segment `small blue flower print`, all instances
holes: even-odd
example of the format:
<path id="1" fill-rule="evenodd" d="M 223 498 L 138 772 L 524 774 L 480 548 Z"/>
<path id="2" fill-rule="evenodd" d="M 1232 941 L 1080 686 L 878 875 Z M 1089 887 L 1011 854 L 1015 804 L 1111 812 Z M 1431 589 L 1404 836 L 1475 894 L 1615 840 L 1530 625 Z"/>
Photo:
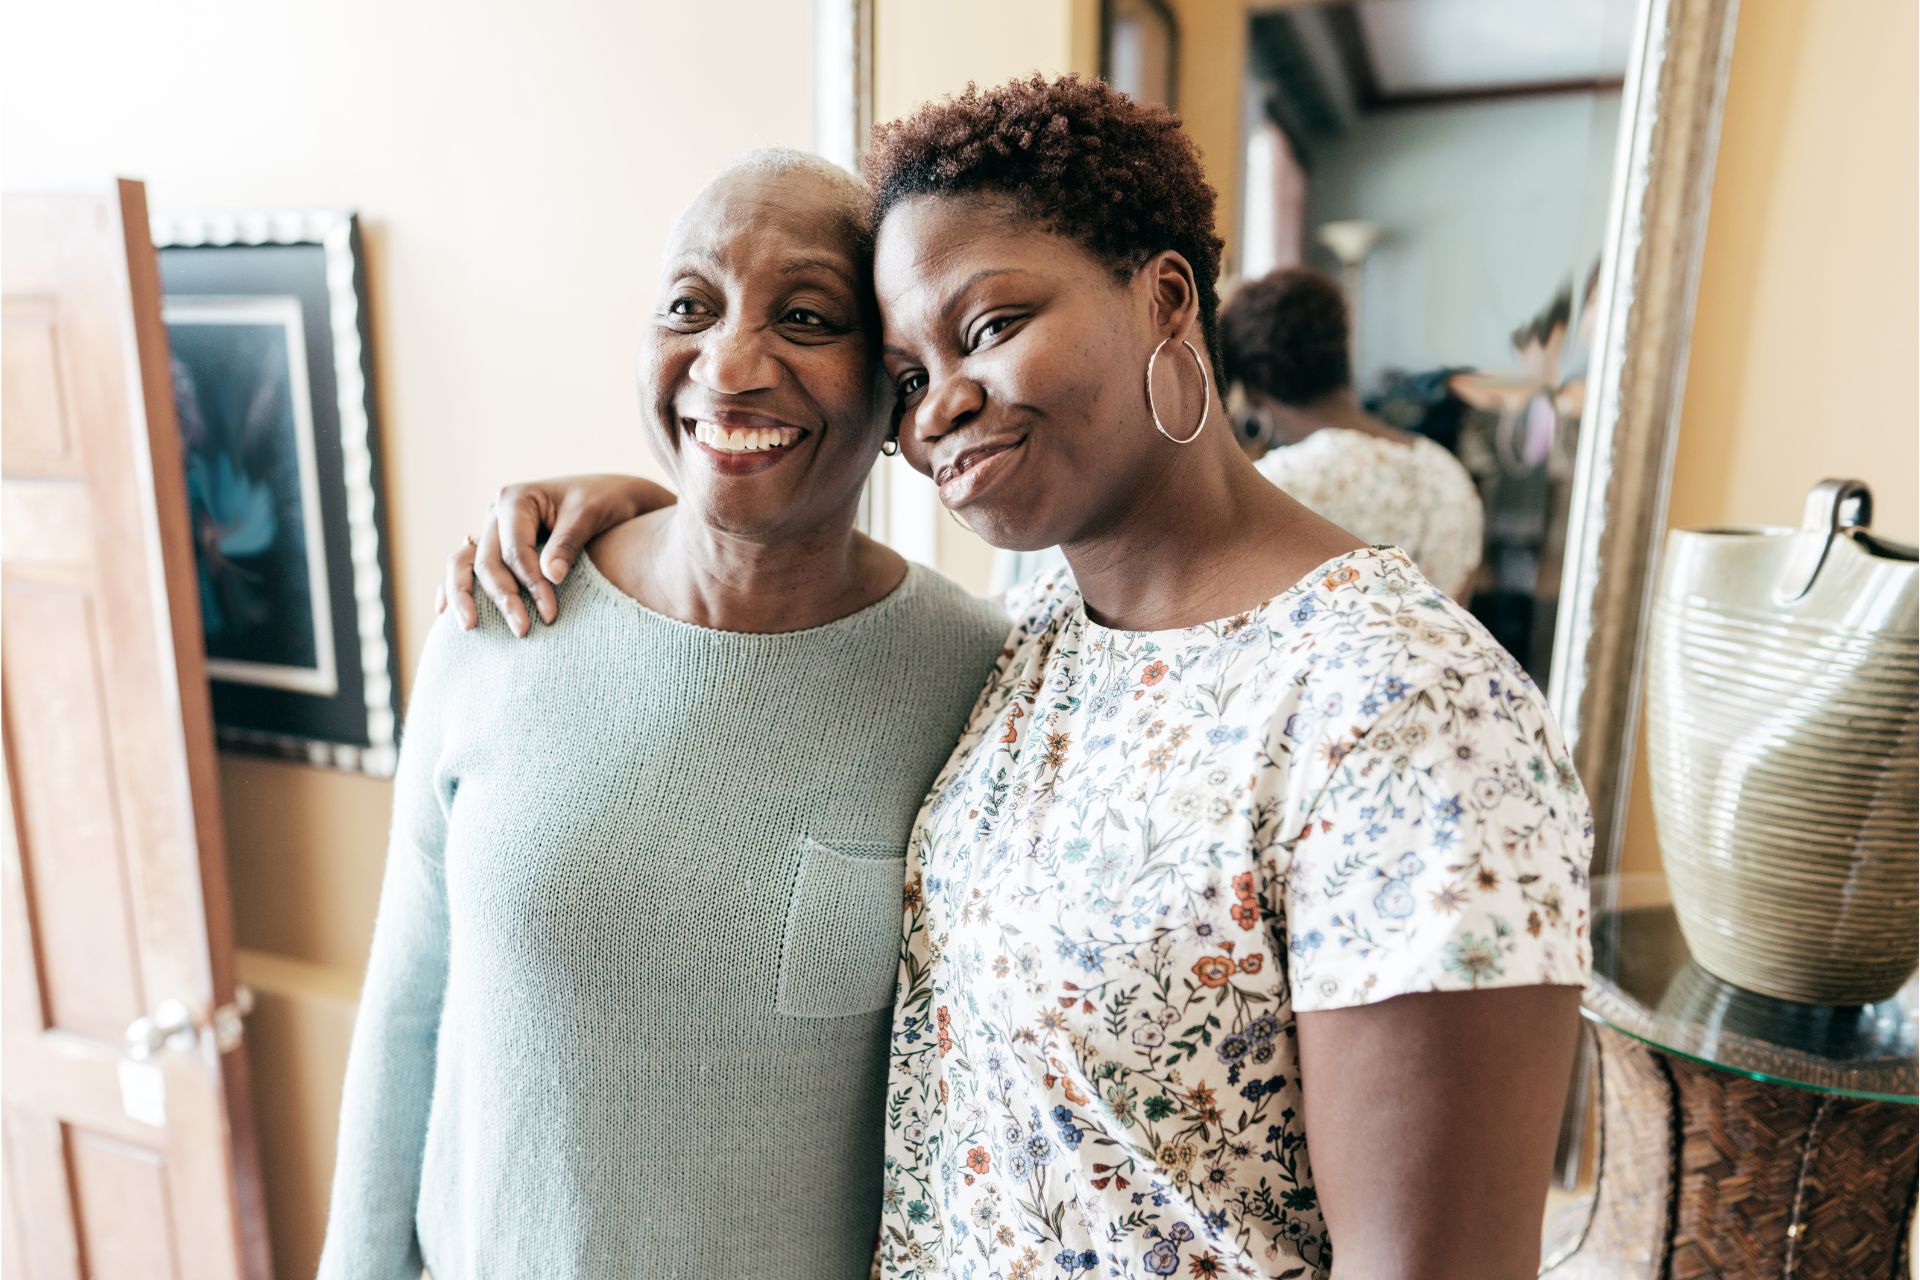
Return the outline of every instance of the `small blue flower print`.
<path id="1" fill-rule="evenodd" d="M 1178 1269 L 1179 1259 L 1175 1246 L 1166 1240 L 1162 1240 L 1153 1246 L 1143 1258 L 1143 1263 L 1151 1274 L 1162 1276 L 1172 1275 Z"/>
<path id="2" fill-rule="evenodd" d="M 1375 910 L 1382 916 L 1389 919 L 1404 919 L 1413 915 L 1416 909 L 1415 896 L 1406 880 L 1396 878 L 1388 880 L 1374 900 Z"/>
<path id="3" fill-rule="evenodd" d="M 923 1200 L 916 1199 L 910 1202 L 907 1207 L 909 1220 L 917 1224 L 923 1224 L 932 1220 L 932 1213 L 928 1204 Z"/>

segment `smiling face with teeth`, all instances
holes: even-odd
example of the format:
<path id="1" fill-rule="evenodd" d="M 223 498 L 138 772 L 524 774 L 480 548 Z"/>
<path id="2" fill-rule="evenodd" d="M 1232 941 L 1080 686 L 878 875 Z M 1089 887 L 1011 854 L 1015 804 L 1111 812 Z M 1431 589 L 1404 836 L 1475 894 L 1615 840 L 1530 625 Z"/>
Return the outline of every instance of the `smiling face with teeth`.
<path id="1" fill-rule="evenodd" d="M 651 445 L 671 474 L 684 507 L 733 534 L 793 537 L 851 529 L 861 489 L 885 435 L 887 402 L 879 382 L 869 259 L 859 207 L 831 173 L 799 166 L 733 169 L 713 182 L 683 214 L 669 241 L 658 304 L 644 339 L 640 376 Z"/>

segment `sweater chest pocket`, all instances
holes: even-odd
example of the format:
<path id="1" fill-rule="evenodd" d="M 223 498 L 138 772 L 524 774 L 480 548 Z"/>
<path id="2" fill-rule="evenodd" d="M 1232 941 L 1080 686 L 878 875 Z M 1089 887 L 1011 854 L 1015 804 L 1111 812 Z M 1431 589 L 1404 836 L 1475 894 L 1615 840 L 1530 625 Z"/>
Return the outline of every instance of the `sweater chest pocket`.
<path id="1" fill-rule="evenodd" d="M 903 923 L 904 849 L 870 842 L 837 842 L 833 845 L 802 836 L 800 865 L 789 905 L 778 978 L 777 1011 L 785 1016 L 823 1018 L 873 1013 L 891 1006 L 898 969 Z"/>

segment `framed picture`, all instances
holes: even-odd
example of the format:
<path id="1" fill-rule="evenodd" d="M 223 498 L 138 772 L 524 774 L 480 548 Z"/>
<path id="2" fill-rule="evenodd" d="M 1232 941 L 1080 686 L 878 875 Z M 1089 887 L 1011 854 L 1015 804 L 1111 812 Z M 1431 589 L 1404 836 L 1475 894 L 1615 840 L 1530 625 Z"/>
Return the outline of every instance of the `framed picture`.
<path id="1" fill-rule="evenodd" d="M 397 727 L 395 651 L 363 261 L 357 218 L 351 213 L 325 211 L 155 219 L 153 225 L 186 469 L 214 715 L 222 746 L 388 777 L 394 768 Z"/>
<path id="2" fill-rule="evenodd" d="M 1101 0 L 1101 77 L 1114 87 L 1138 101 L 1155 103 L 1172 109 L 1177 107 L 1179 35 L 1177 20 L 1166 0 Z"/>

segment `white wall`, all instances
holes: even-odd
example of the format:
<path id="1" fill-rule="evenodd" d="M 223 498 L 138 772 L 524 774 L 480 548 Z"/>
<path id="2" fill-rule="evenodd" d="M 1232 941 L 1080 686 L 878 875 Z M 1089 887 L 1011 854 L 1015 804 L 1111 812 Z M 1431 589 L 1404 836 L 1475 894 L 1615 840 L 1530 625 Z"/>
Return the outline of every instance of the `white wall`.
<path id="1" fill-rule="evenodd" d="M 1396 109 L 1363 117 L 1340 140 L 1315 147 L 1308 170 L 1308 229 L 1333 219 L 1366 218 L 1386 226 L 1387 236 L 1366 261 L 1355 374 L 1362 393 L 1371 392 L 1384 368 L 1418 371 L 1452 364 L 1498 371 L 1510 365 L 1509 334 L 1546 305 L 1557 288 L 1569 282 L 1577 293 L 1602 244 L 1619 111 L 1618 93 L 1526 97 L 1476 103 Z M 1315 247 L 1308 260 L 1322 269 L 1337 269 L 1325 250 Z"/>
<path id="2" fill-rule="evenodd" d="M 116 174 L 144 179 L 155 211 L 282 206 L 352 206 L 364 215 L 403 672 L 412 672 L 443 559 L 502 481 L 578 470 L 651 468 L 640 438 L 634 374 L 639 326 L 652 301 L 658 252 L 677 209 L 725 159 L 756 144 L 811 145 L 809 6 L 801 0 L 707 0 L 694 4 L 599 0 L 513 5 L 494 0 L 53 0 L 7 0 L 0 37 L 0 183 L 10 189 L 97 181 Z M 262 995 L 249 1034 L 277 1274 L 311 1276 L 323 1223 L 342 1063 L 377 897 L 391 787 L 386 782 L 231 756 L 221 767 L 244 976 Z"/>

